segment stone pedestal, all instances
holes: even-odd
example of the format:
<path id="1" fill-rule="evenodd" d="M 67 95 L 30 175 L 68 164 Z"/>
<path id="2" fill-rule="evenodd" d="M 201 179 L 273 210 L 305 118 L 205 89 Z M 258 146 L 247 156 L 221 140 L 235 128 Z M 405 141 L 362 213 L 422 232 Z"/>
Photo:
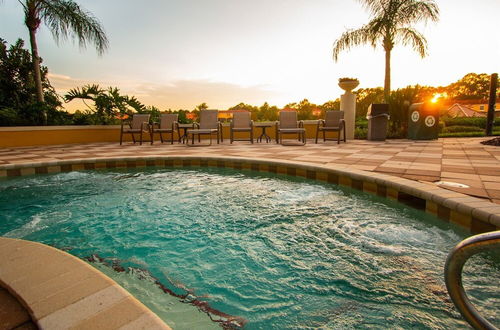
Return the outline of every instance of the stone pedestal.
<path id="1" fill-rule="evenodd" d="M 355 120 L 356 99 L 356 95 L 349 91 L 345 91 L 347 92 L 341 96 L 340 105 L 340 109 L 344 112 L 344 116 L 346 127 L 345 126 L 346 132 L 346 139 L 350 140 L 354 140 Z"/>
<path id="2" fill-rule="evenodd" d="M 345 90 L 345 94 L 341 95 L 340 104 L 340 110 L 344 111 L 344 116 L 346 127 L 346 139 L 350 140 L 354 140 L 355 121 L 356 99 L 356 95 L 352 93 L 352 89 L 356 88 L 359 84 L 360 81 L 354 80 L 352 81 L 342 81 L 338 83 L 340 87 Z"/>

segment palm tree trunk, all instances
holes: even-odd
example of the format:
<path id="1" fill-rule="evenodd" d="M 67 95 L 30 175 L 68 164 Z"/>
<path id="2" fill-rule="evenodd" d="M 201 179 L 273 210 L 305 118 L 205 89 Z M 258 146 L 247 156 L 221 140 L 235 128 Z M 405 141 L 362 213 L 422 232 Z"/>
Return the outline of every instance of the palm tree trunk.
<path id="1" fill-rule="evenodd" d="M 38 51 L 36 39 L 36 31 L 29 28 L 30 40 L 32 54 L 34 74 L 37 102 L 44 102 L 44 98 L 42 86 L 41 75 L 40 64 L 40 60 L 38 55 Z"/>
<path id="2" fill-rule="evenodd" d="M 384 99 L 387 104 L 389 97 L 391 89 L 391 79 L 390 75 L 391 71 L 390 64 L 391 53 L 391 49 L 386 48 L 385 51 L 385 70 L 384 91 Z"/>
<path id="3" fill-rule="evenodd" d="M 40 59 L 38 55 L 38 51 L 36 39 L 36 30 L 29 28 L 30 40 L 31 47 L 32 51 L 32 57 L 33 63 L 34 77 L 36 89 L 36 95 L 38 103 L 44 103 L 44 96 L 43 92 L 41 75 L 40 64 Z M 42 108 L 42 115 L 43 125 L 47 125 L 47 113 Z"/>

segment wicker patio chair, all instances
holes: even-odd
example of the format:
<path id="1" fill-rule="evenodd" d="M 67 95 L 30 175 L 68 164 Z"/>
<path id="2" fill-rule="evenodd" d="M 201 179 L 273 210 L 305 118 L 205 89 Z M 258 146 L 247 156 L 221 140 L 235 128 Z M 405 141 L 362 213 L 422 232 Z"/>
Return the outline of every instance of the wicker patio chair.
<path id="1" fill-rule="evenodd" d="M 197 134 L 199 143 L 201 140 L 201 135 L 208 135 L 210 139 L 210 146 L 212 143 L 212 137 L 214 134 L 217 135 L 217 143 L 223 142 L 222 127 L 221 123 L 218 120 L 218 110 L 200 110 L 200 123 L 195 123 L 196 129 L 188 129 L 187 132 L 188 137 L 187 140 L 187 146 L 194 146 L 195 136 Z M 189 134 L 192 138 L 192 143 L 189 145 Z"/>
<path id="2" fill-rule="evenodd" d="M 282 144 L 283 144 L 283 134 L 298 134 L 298 140 L 302 142 L 302 146 L 306 144 L 305 131 L 304 124 L 303 126 L 303 121 L 298 121 L 297 116 L 297 111 L 281 111 L 279 114 L 279 120 L 276 124 L 276 142 Z"/>
<path id="3" fill-rule="evenodd" d="M 159 123 L 153 123 L 151 126 L 151 133 L 153 138 L 151 140 L 151 144 L 153 144 L 154 133 L 159 133 L 161 142 L 162 144 L 164 141 L 162 133 L 170 134 L 171 140 L 166 140 L 173 144 L 174 140 L 174 133 L 177 132 L 179 137 L 177 138 L 180 139 L 180 135 L 178 125 L 178 114 L 161 114 L 159 119 L 160 119 Z"/>
<path id="4" fill-rule="evenodd" d="M 230 125 L 230 142 L 232 145 L 233 141 L 248 141 L 248 139 L 234 139 L 234 132 L 249 132 L 249 140 L 253 145 L 253 122 L 251 119 L 251 113 L 247 111 L 243 112 L 236 112 L 233 114 L 233 118 Z"/>
<path id="5" fill-rule="evenodd" d="M 139 134 L 140 140 L 140 145 L 142 145 L 143 139 L 143 133 L 149 133 L 151 139 L 152 141 L 152 137 L 149 124 L 150 114 L 133 114 L 132 119 L 128 123 L 129 128 L 124 126 L 128 124 L 123 119 L 121 123 L 120 140 L 120 145 L 122 145 L 123 139 L 123 134 L 131 134 L 134 144 L 136 143 L 135 134 Z"/>
<path id="6" fill-rule="evenodd" d="M 346 142 L 346 136 L 344 116 L 344 111 L 326 111 L 325 118 L 324 120 L 320 120 L 318 121 L 316 134 L 315 143 L 318 143 L 318 136 L 320 131 L 324 132 L 323 133 L 323 141 L 330 140 L 336 140 L 334 139 L 330 139 L 326 138 L 326 132 L 337 132 L 337 141 L 339 145 L 341 137 L 341 131 L 343 131 L 343 141 Z"/>

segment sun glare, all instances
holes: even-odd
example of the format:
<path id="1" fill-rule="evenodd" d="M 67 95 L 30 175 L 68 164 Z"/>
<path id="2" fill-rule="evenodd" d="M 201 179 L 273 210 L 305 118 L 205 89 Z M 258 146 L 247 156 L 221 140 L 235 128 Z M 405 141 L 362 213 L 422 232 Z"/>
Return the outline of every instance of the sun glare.
<path id="1" fill-rule="evenodd" d="M 446 93 L 435 93 L 433 96 L 433 98 L 431 100 L 432 103 L 437 103 L 439 100 L 440 99 L 448 97 Z"/>

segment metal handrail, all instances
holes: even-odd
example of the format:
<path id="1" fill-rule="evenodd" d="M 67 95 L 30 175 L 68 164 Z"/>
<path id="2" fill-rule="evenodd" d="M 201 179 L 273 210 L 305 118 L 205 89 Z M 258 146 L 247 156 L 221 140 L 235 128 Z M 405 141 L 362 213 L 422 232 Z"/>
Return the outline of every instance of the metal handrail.
<path id="1" fill-rule="evenodd" d="M 468 323 L 475 329 L 498 329 L 483 317 L 482 317 L 471 303 L 466 294 L 462 284 L 462 273 L 463 267 L 467 260 L 472 256 L 483 251 L 490 250 L 496 248 L 500 248 L 500 231 L 494 231 L 469 237 L 458 244 L 448 255 L 445 266 L 445 281 L 448 292 L 454 304 Z"/>

